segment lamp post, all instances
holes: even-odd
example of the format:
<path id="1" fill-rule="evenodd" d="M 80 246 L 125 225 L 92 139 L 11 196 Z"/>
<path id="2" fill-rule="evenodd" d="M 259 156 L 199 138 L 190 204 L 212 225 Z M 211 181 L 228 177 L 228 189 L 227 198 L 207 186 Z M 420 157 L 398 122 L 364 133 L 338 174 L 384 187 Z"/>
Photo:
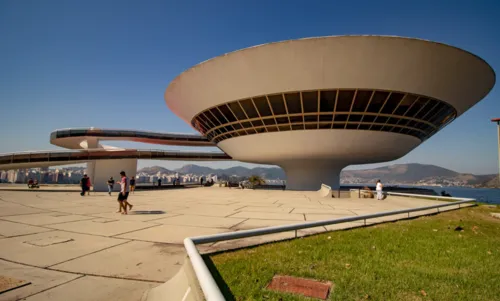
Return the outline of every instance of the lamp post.
<path id="1" fill-rule="evenodd" d="M 499 172 L 498 179 L 499 183 L 498 184 L 498 188 L 500 188 L 500 118 L 493 118 L 495 119 L 491 119 L 491 121 L 496 123 L 497 124 L 498 142 L 498 147 L 499 163 L 498 161 L 499 167 Z"/>

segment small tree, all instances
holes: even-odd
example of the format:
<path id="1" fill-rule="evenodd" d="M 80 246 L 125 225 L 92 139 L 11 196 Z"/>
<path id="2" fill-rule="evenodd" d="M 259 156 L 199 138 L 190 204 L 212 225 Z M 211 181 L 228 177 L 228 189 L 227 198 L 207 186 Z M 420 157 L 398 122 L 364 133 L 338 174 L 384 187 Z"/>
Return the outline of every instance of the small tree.
<path id="1" fill-rule="evenodd" d="M 249 177 L 249 182 L 254 186 L 261 185 L 265 183 L 264 179 L 261 177 L 257 175 L 253 175 Z"/>

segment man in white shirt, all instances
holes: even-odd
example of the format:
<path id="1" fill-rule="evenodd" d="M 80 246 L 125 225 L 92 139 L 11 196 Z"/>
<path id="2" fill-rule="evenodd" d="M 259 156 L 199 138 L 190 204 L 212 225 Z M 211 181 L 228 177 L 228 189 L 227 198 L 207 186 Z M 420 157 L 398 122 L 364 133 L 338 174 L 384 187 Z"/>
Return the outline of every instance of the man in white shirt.
<path id="1" fill-rule="evenodd" d="M 380 180 L 378 180 L 376 185 L 377 199 L 377 200 L 381 200 L 383 199 L 383 195 L 382 190 L 383 186 Z"/>

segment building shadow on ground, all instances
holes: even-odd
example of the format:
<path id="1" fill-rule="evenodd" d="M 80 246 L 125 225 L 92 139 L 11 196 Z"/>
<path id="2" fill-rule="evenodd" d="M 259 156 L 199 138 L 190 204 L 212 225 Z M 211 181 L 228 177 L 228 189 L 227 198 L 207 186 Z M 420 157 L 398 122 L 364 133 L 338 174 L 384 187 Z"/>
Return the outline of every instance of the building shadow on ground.
<path id="1" fill-rule="evenodd" d="M 225 300 L 230 301 L 236 301 L 236 300 L 228 285 L 226 283 L 223 278 L 220 274 L 213 262 L 209 256 L 203 256 L 205 263 L 217 284 L 221 291 L 225 299 Z"/>

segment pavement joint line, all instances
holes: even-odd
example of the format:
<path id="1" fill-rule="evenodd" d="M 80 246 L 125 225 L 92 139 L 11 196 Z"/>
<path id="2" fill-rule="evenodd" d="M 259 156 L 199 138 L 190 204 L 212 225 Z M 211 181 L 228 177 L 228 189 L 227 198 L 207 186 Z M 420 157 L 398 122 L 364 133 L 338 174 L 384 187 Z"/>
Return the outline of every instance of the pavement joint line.
<path id="1" fill-rule="evenodd" d="M 236 211 L 240 210 L 247 207 L 249 206 L 245 206 L 241 207 L 233 210 Z"/>
<path id="2" fill-rule="evenodd" d="M 94 234 L 88 233 L 78 232 L 76 231 L 56 229 L 47 227 L 45 227 L 43 228 L 52 229 L 58 231 L 71 233 L 76 234 L 86 235 L 91 236 L 101 237 L 108 238 L 124 240 L 125 240 L 129 241 L 133 239 L 130 239 L 122 238 L 118 237 L 114 237 L 103 235 Z M 141 240 L 136 240 L 139 241 Z"/>
<path id="3" fill-rule="evenodd" d="M 63 270 L 56 269 L 50 268 L 46 268 L 46 270 L 73 274 L 77 274 L 85 276 L 99 277 L 102 278 L 115 279 L 124 280 L 135 281 L 153 283 L 163 284 L 166 281 L 152 280 L 140 279 L 125 277 L 111 276 L 103 275 L 88 273 L 80 273 Z"/>
<path id="4" fill-rule="evenodd" d="M 196 216 L 213 217 L 228 217 L 226 216 L 216 216 L 212 215 L 200 214 L 195 212 L 193 213 L 178 213 L 181 215 L 192 215 Z M 234 214 L 239 213 L 237 212 L 233 213 L 231 214 Z M 178 212 L 174 212 L 172 213 L 176 213 Z"/>
<path id="5" fill-rule="evenodd" d="M 69 283 L 82 278 L 86 276 L 85 275 L 79 274 L 79 277 L 77 277 L 73 279 L 67 281 L 56 285 L 42 290 L 38 292 L 32 294 L 24 297 L 22 300 L 26 300 L 28 298 L 36 295 L 47 291 L 53 289 L 54 289 L 60 286 L 65 285 Z"/>
<path id="6" fill-rule="evenodd" d="M 33 213 L 19 214 L 6 215 L 0 216 L 0 220 L 1 219 L 5 217 L 18 216 L 27 215 L 42 214 L 46 213 L 50 213 L 53 211 L 47 211 L 45 212 L 37 212 Z"/>
<path id="7" fill-rule="evenodd" d="M 91 218 L 89 218 L 80 220 L 76 220 L 63 222 L 59 222 L 53 223 L 45 224 L 42 226 L 47 226 L 63 224 L 76 222 L 83 221 L 91 221 L 89 220 L 99 219 L 95 217 Z M 73 216 L 76 214 L 68 214 Z M 78 216 L 80 215 L 75 215 Z M 89 216 L 84 216 L 87 217 Z M 32 225 L 35 226 L 37 225 Z M 48 228 L 50 228 L 49 226 Z"/>
<path id="8" fill-rule="evenodd" d="M 11 201 L 8 201 L 0 197 L 0 199 L 1 201 L 22 206 L 29 208 L 41 210 L 45 210 L 46 209 L 37 208 L 39 207 L 30 206 L 23 204 Z"/>
<path id="9" fill-rule="evenodd" d="M 16 223 L 18 224 L 31 226 L 35 227 L 39 227 L 49 229 L 57 230 L 61 231 L 65 231 L 70 232 L 70 231 L 58 229 L 56 229 L 46 226 L 62 224 L 66 223 L 75 222 L 77 221 L 70 221 L 58 223 L 54 223 L 41 225 L 37 225 L 25 223 L 24 222 L 7 220 L 3 219 L 0 216 L 0 220 L 8 222 Z M 93 220 L 91 219 L 87 219 L 83 220 L 79 220 L 82 221 Z"/>
<path id="10" fill-rule="evenodd" d="M 227 218 L 232 216 L 233 215 L 240 213 L 242 211 L 238 211 L 236 212 L 235 212 L 223 217 L 223 218 Z"/>
<path id="11" fill-rule="evenodd" d="M 38 234 L 43 233 L 48 233 L 53 232 L 58 230 L 52 229 L 48 230 L 50 231 L 37 232 L 33 233 L 23 234 L 11 236 L 5 236 L 2 238 L 14 238 L 21 237 L 25 236 Z"/>
<path id="12" fill-rule="evenodd" d="M 116 234 L 108 237 L 114 238 L 114 237 L 119 235 L 123 235 L 135 232 L 148 229 L 160 226 L 163 224 L 155 224 L 153 225 L 152 225 L 148 227 L 143 228 L 130 231 L 129 231 L 122 233 Z"/>
<path id="13" fill-rule="evenodd" d="M 249 218 L 247 218 L 243 220 L 244 221 L 239 222 L 236 224 L 230 227 L 229 226 L 229 230 L 234 230 L 232 229 L 243 223 L 251 219 Z"/>
<path id="14" fill-rule="evenodd" d="M 46 291 L 68 283 L 86 276 L 89 276 L 103 278 L 135 281 L 153 283 L 157 283 L 161 284 L 166 282 L 164 281 L 152 280 L 138 279 L 126 277 L 109 276 L 89 273 L 85 273 L 75 272 L 64 270 L 51 268 L 51 266 L 47 267 L 42 267 L 34 265 L 24 263 L 10 260 L 4 258 L 0 258 L 0 260 L 24 266 L 45 270 L 52 271 L 69 274 L 77 275 L 81 276 L 74 279 L 68 281 L 46 289 L 36 293 L 29 296 L 24 297 L 23 299 Z"/>
<path id="15" fill-rule="evenodd" d="M 288 212 L 288 214 L 292 213 L 295 209 L 296 208 L 291 208 L 293 209 L 289 211 L 291 212 Z"/>
<path id="16" fill-rule="evenodd" d="M 131 242 L 130 240 L 118 244 L 101 249 L 88 253 L 60 262 L 44 267 L 46 269 L 50 269 L 54 266 L 69 262 L 74 260 L 82 258 L 86 256 L 94 254 L 119 246 L 124 245 Z M 77 273 L 80 274 L 84 274 L 82 273 Z"/>

